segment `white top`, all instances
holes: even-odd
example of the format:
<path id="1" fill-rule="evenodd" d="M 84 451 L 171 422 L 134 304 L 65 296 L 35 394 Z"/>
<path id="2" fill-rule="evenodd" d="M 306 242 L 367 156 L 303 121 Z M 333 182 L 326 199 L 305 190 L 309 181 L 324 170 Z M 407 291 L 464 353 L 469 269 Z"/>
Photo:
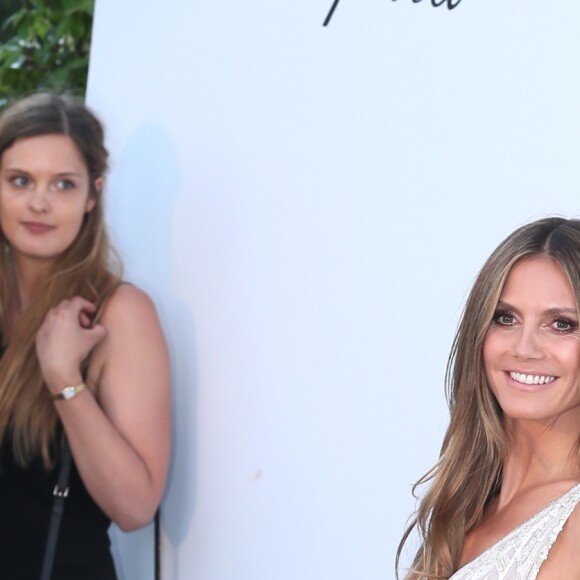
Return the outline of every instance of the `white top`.
<path id="1" fill-rule="evenodd" d="M 569 517 L 580 500 L 580 483 L 516 528 L 480 555 L 453 574 L 448 580 L 535 580 L 542 564 L 547 558 L 549 551 Z"/>

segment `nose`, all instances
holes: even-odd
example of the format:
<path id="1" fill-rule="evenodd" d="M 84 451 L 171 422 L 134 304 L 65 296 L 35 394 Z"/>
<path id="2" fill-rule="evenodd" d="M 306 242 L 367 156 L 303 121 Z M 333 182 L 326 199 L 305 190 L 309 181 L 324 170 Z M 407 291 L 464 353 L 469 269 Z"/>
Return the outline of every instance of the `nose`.
<path id="1" fill-rule="evenodd" d="M 514 335 L 513 352 L 514 356 L 523 360 L 530 359 L 535 359 L 537 360 L 543 358 L 544 354 L 542 349 L 541 338 L 539 334 L 539 329 L 530 327 L 523 325 Z"/>
<path id="2" fill-rule="evenodd" d="M 28 206 L 29 205 L 30 210 L 36 213 L 43 213 L 47 212 L 50 208 L 50 204 L 49 199 L 48 192 L 47 188 L 42 187 L 38 187 L 31 191 L 30 194 Z"/>

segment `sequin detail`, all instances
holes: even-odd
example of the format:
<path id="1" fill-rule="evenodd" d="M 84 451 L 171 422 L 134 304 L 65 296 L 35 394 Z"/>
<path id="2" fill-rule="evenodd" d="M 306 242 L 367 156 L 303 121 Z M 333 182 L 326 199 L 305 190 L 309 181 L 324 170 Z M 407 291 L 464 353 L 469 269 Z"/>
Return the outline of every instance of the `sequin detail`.
<path id="1" fill-rule="evenodd" d="M 580 501 L 580 484 L 576 484 L 571 490 L 551 503 L 545 508 L 501 539 L 482 554 L 453 574 L 448 580 L 535 580 L 542 564 L 547 558 L 550 549 L 576 506 Z"/>

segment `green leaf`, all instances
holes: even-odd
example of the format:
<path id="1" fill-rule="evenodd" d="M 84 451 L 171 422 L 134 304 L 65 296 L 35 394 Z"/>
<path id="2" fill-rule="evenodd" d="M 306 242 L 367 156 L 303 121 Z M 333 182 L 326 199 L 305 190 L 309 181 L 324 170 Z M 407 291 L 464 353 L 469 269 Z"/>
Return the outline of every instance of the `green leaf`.
<path id="1" fill-rule="evenodd" d="M 8 65 L 12 69 L 21 69 L 26 63 L 26 58 L 24 55 L 20 55 Z"/>
<path id="2" fill-rule="evenodd" d="M 26 10 L 20 10 L 7 18 L 2 25 L 2 30 L 5 30 L 11 27 L 17 28 L 23 18 L 26 14 Z"/>
<path id="3" fill-rule="evenodd" d="M 82 95 L 85 89 L 87 77 L 94 0 L 20 0 L 19 8 L 6 18 L 0 28 L 7 32 L 0 43 L 0 98 L 7 99 L 43 88 L 55 90 L 67 89 Z M 0 109 L 4 104 L 4 100 L 0 100 Z"/>

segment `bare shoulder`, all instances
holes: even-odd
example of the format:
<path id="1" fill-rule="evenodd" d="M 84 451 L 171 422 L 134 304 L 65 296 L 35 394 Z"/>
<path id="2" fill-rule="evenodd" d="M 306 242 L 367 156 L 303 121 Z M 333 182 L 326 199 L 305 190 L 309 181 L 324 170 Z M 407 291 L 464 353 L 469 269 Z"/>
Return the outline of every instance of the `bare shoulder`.
<path id="1" fill-rule="evenodd" d="M 104 325 L 107 326 L 116 322 L 118 318 L 122 318 L 124 323 L 136 315 L 157 317 L 155 306 L 152 300 L 147 293 L 136 286 L 126 283 L 124 283 L 118 286 L 107 302 L 104 309 L 102 319 Z"/>
<path id="2" fill-rule="evenodd" d="M 141 388 L 148 383 L 148 377 L 158 377 L 167 375 L 169 365 L 167 348 L 164 336 L 154 303 L 146 292 L 131 284 L 121 284 L 107 301 L 100 322 L 107 331 L 105 339 L 98 345 L 92 355 L 89 370 L 89 379 L 92 384 L 97 385 L 101 397 L 116 384 L 139 377 Z"/>
<path id="3" fill-rule="evenodd" d="M 113 347 L 115 352 L 136 350 L 141 352 L 141 359 L 148 355 L 151 349 L 165 348 L 165 342 L 156 308 L 152 300 L 146 292 L 131 284 L 121 284 L 109 299 L 103 312 L 101 322 L 107 330 L 108 348 Z"/>
<path id="4" fill-rule="evenodd" d="M 560 580 L 564 578 L 572 580 L 580 580 L 580 552 L 577 547 L 580 543 L 580 503 L 578 503 L 568 519 L 549 552 L 547 560 L 543 564 L 537 577 L 537 580 Z"/>
<path id="5" fill-rule="evenodd" d="M 165 344 L 160 322 L 154 302 L 145 291 L 131 284 L 121 284 L 107 301 L 100 323 L 107 329 L 108 338 L 106 342 L 124 350 L 132 345 L 126 343 L 131 340 L 131 344 L 142 345 L 146 343 L 157 343 L 157 347 Z"/>

